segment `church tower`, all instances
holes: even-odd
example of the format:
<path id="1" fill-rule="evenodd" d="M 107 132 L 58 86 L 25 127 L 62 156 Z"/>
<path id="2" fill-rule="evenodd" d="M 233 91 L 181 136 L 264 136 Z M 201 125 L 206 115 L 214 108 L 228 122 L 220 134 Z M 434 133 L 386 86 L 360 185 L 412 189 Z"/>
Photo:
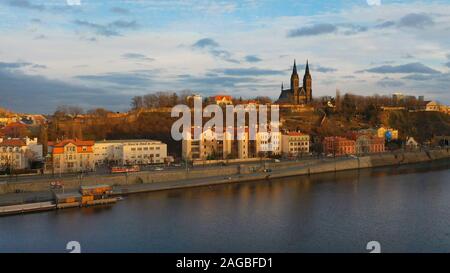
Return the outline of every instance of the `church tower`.
<path id="1" fill-rule="evenodd" d="M 294 59 L 293 73 L 292 71 L 291 80 L 291 91 L 293 95 L 295 103 L 298 103 L 299 99 L 299 93 L 300 89 L 299 84 L 299 77 L 297 71 L 296 62 Z"/>
<path id="2" fill-rule="evenodd" d="M 307 61 L 304 78 L 303 79 L 303 87 L 305 91 L 306 95 L 306 103 L 308 103 L 312 101 L 312 79 L 309 68 L 309 62 L 307 59 Z"/>

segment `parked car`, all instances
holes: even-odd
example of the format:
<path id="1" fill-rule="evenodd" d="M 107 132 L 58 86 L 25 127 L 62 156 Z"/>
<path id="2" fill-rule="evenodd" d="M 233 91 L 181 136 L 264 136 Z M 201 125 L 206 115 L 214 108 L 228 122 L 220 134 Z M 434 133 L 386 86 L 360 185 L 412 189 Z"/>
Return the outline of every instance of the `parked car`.
<path id="1" fill-rule="evenodd" d="M 161 167 L 157 167 L 153 170 L 158 171 L 162 171 L 165 169 Z"/>

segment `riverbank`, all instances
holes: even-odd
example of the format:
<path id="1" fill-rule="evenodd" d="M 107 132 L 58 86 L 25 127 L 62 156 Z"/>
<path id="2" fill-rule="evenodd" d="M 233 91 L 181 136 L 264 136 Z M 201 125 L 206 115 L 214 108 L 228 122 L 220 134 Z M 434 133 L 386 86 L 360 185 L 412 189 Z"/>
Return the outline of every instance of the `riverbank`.
<path id="1" fill-rule="evenodd" d="M 264 162 L 251 164 L 230 166 L 199 168 L 188 170 L 176 170 L 157 172 L 144 172 L 121 175 L 107 175 L 95 177 L 85 177 L 62 179 L 66 192 L 75 191 L 81 186 L 105 184 L 113 187 L 113 195 L 123 195 L 143 192 L 156 191 L 231 183 L 237 183 L 295 176 L 308 175 L 331 172 L 387 166 L 395 166 L 407 164 L 426 162 L 445 159 L 450 159 L 450 149 L 441 149 L 425 151 L 388 153 L 372 155 L 362 157 L 313 159 L 304 160 L 296 162 Z M 54 180 L 40 180 L 35 182 L 26 181 L 0 182 L 0 206 L 20 204 L 34 202 L 52 201 L 53 195 L 49 185 Z M 18 191 L 22 193 L 14 193 Z"/>

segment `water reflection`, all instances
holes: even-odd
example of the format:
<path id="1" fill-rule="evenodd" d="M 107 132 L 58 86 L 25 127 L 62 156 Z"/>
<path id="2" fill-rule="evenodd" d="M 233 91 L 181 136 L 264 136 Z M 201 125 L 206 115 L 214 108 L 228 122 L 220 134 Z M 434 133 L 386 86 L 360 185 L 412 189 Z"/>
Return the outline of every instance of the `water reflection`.
<path id="1" fill-rule="evenodd" d="M 408 166 L 342 172 L 247 183 L 222 185 L 133 195 L 112 206 L 84 208 L 0 218 L 0 251 L 64 252 L 67 241 L 75 240 L 81 243 L 83 251 L 96 252 L 305 252 L 365 252 L 366 243 L 373 240 L 381 241 L 383 251 L 440 252 L 450 250 L 449 226 L 450 222 L 450 179 L 449 161 Z"/>

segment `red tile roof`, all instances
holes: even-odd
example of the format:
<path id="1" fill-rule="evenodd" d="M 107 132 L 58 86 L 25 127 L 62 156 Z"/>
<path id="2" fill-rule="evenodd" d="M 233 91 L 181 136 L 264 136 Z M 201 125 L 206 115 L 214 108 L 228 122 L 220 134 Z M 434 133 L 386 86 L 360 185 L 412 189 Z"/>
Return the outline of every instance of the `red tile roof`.
<path id="1" fill-rule="evenodd" d="M 291 136 L 305 136 L 306 134 L 299 132 L 289 132 L 288 135 Z"/>
<path id="2" fill-rule="evenodd" d="M 7 147 L 13 146 L 14 147 L 19 147 L 26 146 L 26 142 L 20 139 L 6 139 L 2 142 L 1 141 L 0 146 Z"/>
<path id="3" fill-rule="evenodd" d="M 230 101 L 233 99 L 231 98 L 233 97 L 229 96 L 218 95 L 214 97 L 216 101 L 219 101 L 225 99 Z"/>
<path id="4" fill-rule="evenodd" d="M 88 140 L 82 141 L 84 140 L 72 139 L 68 139 L 55 143 L 57 142 L 48 142 L 49 147 L 50 146 L 57 147 L 63 147 L 70 143 L 71 143 L 77 146 L 92 146 L 96 143 L 94 141 Z"/>

